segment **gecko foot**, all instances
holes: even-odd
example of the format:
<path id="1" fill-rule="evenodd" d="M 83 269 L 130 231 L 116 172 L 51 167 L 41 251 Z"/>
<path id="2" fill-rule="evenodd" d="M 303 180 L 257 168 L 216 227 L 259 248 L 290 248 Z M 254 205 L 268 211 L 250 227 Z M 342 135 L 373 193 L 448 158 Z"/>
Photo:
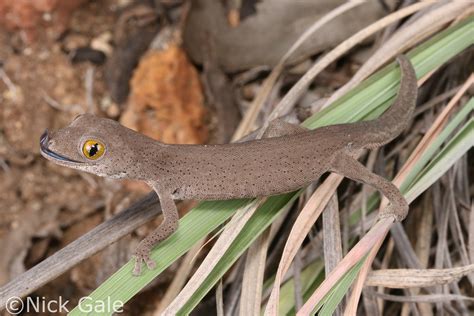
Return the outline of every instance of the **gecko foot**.
<path id="1" fill-rule="evenodd" d="M 134 256 L 135 258 L 135 264 L 133 272 L 133 276 L 137 276 L 141 275 L 141 270 L 143 262 L 147 265 L 148 269 L 152 270 L 156 268 L 156 262 L 152 259 L 150 257 L 150 249 L 146 247 L 139 245 L 135 252 Z"/>
<path id="2" fill-rule="evenodd" d="M 382 218 L 393 217 L 396 222 L 400 222 L 407 216 L 409 209 L 408 203 L 405 200 L 404 203 L 399 203 L 401 204 L 397 206 L 391 203 L 388 204 L 387 207 L 380 212 L 379 217 Z"/>

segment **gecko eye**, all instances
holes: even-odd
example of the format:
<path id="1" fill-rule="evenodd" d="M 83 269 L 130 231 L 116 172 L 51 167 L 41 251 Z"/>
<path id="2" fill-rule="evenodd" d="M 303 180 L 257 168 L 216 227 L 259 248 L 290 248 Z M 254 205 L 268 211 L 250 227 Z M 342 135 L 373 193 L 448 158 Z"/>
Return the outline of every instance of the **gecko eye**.
<path id="1" fill-rule="evenodd" d="M 87 159 L 94 160 L 98 159 L 99 158 L 103 155 L 105 151 L 105 147 L 103 143 L 97 140 L 91 139 L 87 140 L 86 140 L 82 147 L 82 151 L 84 155 Z"/>

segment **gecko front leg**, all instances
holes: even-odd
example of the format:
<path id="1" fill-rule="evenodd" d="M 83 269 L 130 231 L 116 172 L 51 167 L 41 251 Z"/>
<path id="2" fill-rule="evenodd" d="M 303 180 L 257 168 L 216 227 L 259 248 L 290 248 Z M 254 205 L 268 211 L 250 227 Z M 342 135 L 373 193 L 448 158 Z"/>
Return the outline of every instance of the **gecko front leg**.
<path id="1" fill-rule="evenodd" d="M 384 178 L 370 171 L 356 159 L 344 153 L 343 153 L 336 156 L 330 171 L 334 172 L 356 181 L 368 184 L 382 193 L 390 201 L 389 205 L 379 213 L 379 218 L 392 217 L 397 221 L 402 221 L 407 215 L 409 208 L 407 201 L 396 186 L 391 182 Z"/>
<path id="2" fill-rule="evenodd" d="M 140 243 L 136 249 L 134 254 L 135 258 L 135 266 L 133 272 L 133 274 L 137 276 L 141 274 L 141 267 L 144 262 L 150 270 L 154 269 L 156 265 L 155 261 L 149 257 L 152 249 L 156 244 L 165 239 L 175 232 L 178 227 L 179 221 L 179 217 L 176 205 L 170 193 L 161 189 L 157 183 L 151 183 L 149 184 L 155 191 L 159 198 L 164 219 L 158 228 L 157 228 L 144 239 Z"/>

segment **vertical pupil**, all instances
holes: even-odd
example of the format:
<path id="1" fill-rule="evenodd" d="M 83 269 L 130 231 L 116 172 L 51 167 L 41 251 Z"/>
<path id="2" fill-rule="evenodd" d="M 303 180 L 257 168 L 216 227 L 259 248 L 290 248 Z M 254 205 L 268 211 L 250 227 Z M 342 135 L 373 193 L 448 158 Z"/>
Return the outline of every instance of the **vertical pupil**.
<path id="1" fill-rule="evenodd" d="M 98 147 L 99 145 L 100 144 L 96 143 L 90 147 L 89 152 L 89 156 L 91 157 L 95 155 L 98 151 Z"/>

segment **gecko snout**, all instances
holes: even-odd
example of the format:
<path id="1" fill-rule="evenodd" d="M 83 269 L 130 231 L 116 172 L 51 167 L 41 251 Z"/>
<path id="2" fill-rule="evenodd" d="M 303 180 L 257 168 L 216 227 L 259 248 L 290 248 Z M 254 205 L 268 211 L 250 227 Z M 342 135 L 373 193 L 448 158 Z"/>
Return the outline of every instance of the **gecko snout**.
<path id="1" fill-rule="evenodd" d="M 81 163 L 80 161 L 74 160 L 55 152 L 53 147 L 53 151 L 50 147 L 54 145 L 54 141 L 50 139 L 50 135 L 48 130 L 46 129 L 44 133 L 41 135 L 40 140 L 40 151 L 43 156 L 49 159 L 50 159 L 63 162 L 76 163 Z"/>

